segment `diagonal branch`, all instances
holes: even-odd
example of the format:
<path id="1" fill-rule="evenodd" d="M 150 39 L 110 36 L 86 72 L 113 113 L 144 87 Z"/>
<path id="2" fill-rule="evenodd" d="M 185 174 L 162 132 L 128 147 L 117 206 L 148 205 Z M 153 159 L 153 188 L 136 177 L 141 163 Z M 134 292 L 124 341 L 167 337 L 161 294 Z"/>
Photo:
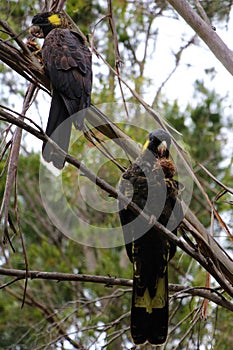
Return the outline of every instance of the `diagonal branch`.
<path id="1" fill-rule="evenodd" d="M 210 49 L 216 57 L 225 67 L 233 75 L 233 56 L 232 52 L 218 35 L 209 24 L 206 23 L 195 11 L 186 0 L 167 0 L 171 5 L 184 19 L 193 29 L 198 35 L 206 44 Z"/>

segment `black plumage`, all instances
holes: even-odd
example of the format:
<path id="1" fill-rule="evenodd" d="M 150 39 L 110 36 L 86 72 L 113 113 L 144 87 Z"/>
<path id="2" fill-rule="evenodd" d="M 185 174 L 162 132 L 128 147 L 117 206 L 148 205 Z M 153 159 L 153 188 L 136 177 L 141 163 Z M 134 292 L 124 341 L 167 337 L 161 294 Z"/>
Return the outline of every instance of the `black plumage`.
<path id="1" fill-rule="evenodd" d="M 85 113 L 84 109 L 89 107 L 91 100 L 92 78 L 92 63 L 90 51 L 79 34 L 70 30 L 65 15 L 61 13 L 46 12 L 34 16 L 32 21 L 33 25 L 39 26 L 43 32 L 44 42 L 42 49 L 42 56 L 45 72 L 51 81 L 52 91 L 52 99 L 46 132 L 66 153 L 68 150 L 72 124 L 73 122 L 75 127 L 82 130 Z M 49 162 L 52 161 L 55 166 L 60 169 L 64 166 L 64 158 L 48 143 L 44 143 L 42 150 L 44 159 Z M 73 116 L 76 112 L 80 112 Z"/>
<path id="2" fill-rule="evenodd" d="M 123 231 L 128 256 L 133 265 L 133 289 L 131 313 L 131 333 L 135 344 L 141 344 L 147 341 L 157 345 L 164 343 L 167 337 L 168 325 L 168 270 L 167 266 L 169 261 L 174 255 L 177 247 L 165 237 L 157 229 L 153 227 L 153 221 L 157 218 L 160 223 L 172 230 L 173 233 L 177 234 L 177 228 L 183 217 L 183 213 L 181 204 L 180 193 L 183 187 L 179 182 L 173 179 L 176 172 L 175 165 L 169 157 L 169 149 L 171 141 L 169 134 L 162 130 L 156 130 L 151 132 L 140 156 L 129 167 L 120 180 L 119 189 L 122 193 L 140 207 L 143 211 L 151 216 L 151 224 L 147 223 L 128 208 L 123 202 L 119 201 L 119 213 Z"/>

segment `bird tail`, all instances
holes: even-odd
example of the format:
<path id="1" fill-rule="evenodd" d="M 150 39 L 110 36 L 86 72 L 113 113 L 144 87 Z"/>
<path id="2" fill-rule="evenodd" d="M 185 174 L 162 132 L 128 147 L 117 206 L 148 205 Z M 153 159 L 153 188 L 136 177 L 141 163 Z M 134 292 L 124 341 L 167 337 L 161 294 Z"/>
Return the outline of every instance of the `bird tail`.
<path id="1" fill-rule="evenodd" d="M 86 116 L 86 114 L 88 110 L 89 105 L 89 101 L 88 101 L 82 100 L 81 101 L 73 99 L 67 99 L 63 94 L 62 98 L 66 108 L 70 116 L 72 116 L 72 121 L 76 129 L 80 130 L 81 132 L 84 128 L 84 120 Z"/>
<path id="2" fill-rule="evenodd" d="M 67 153 L 68 151 L 72 125 L 72 118 L 69 118 L 69 114 L 61 96 L 55 91 L 53 92 L 53 96 L 51 104 L 48 122 L 46 130 L 46 134 L 55 142 Z M 47 142 L 43 142 L 42 150 L 43 158 L 48 162 L 52 162 L 56 168 L 61 169 L 64 167 L 65 160 L 64 156 L 58 153 L 52 145 Z"/>
<path id="3" fill-rule="evenodd" d="M 140 292 L 138 285 L 138 279 L 134 277 L 133 288 L 133 292 L 131 314 L 131 334 L 135 344 L 142 344 L 147 341 L 154 345 L 161 345 L 166 341 L 168 328 L 168 285 L 167 270 L 164 276 L 158 279 L 158 283 L 156 293 L 152 298 L 147 287 L 142 296 Z"/>

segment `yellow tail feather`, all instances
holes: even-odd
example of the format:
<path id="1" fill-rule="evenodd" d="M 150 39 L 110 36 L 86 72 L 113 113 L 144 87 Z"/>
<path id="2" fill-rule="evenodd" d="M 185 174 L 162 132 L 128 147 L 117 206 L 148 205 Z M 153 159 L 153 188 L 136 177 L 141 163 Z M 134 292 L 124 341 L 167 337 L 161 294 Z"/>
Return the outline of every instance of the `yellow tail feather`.
<path id="1" fill-rule="evenodd" d="M 135 296 L 135 307 L 137 307 L 146 308 L 147 313 L 152 313 L 154 307 L 155 308 L 161 308 L 165 307 L 166 303 L 166 281 L 164 277 L 158 279 L 157 290 L 155 295 L 152 299 L 149 294 L 148 287 L 145 291 L 143 296 L 142 297 L 138 296 Z"/>

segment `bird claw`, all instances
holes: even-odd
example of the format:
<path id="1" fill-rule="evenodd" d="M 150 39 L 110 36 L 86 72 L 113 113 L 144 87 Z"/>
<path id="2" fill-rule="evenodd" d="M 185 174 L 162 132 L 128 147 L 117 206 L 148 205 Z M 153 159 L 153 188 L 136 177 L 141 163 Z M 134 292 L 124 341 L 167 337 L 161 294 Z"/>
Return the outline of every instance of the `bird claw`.
<path id="1" fill-rule="evenodd" d="M 157 223 L 157 219 L 155 215 L 151 215 L 149 222 L 150 225 L 154 225 L 155 223 L 156 221 Z"/>

